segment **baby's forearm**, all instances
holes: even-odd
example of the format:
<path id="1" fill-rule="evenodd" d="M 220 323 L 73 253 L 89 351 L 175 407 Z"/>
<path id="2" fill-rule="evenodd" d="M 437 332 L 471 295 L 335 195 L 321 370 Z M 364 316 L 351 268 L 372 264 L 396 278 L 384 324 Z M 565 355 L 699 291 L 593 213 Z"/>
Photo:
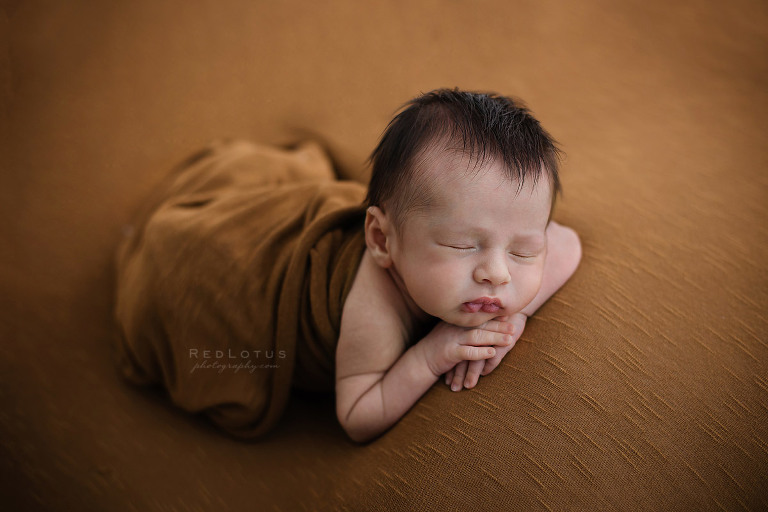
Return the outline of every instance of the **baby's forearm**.
<path id="1" fill-rule="evenodd" d="M 560 288 L 571 276 L 575 271 L 581 258 L 581 245 L 578 235 L 571 229 L 552 221 L 546 231 L 548 249 L 545 261 L 542 282 L 539 290 L 533 301 L 522 310 L 523 315 L 530 316 Z"/>
<path id="2" fill-rule="evenodd" d="M 406 350 L 382 378 L 363 394 L 351 408 L 344 427 L 348 434 L 354 441 L 361 442 L 369 441 L 385 431 L 398 421 L 413 405 L 436 381 L 438 377 L 430 370 L 419 343 Z"/>

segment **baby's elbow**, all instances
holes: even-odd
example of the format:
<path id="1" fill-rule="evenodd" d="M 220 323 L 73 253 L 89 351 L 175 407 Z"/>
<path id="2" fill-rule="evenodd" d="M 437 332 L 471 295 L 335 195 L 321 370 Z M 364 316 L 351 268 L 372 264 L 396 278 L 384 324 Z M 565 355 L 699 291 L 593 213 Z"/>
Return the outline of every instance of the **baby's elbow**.
<path id="1" fill-rule="evenodd" d="M 580 263 L 582 256 L 582 245 L 579 237 L 575 230 L 568 228 L 570 232 L 568 236 L 569 240 L 568 244 L 569 248 L 571 264 L 571 270 L 570 274 L 573 274 Z"/>
<path id="2" fill-rule="evenodd" d="M 351 408 L 337 407 L 336 414 L 339 423 L 349 438 L 356 443 L 364 443 L 368 441 L 370 437 L 360 423 L 353 414 L 353 410 Z"/>
<path id="3" fill-rule="evenodd" d="M 582 247 L 580 239 L 576 231 L 568 227 L 563 226 L 559 226 L 558 241 L 559 239 L 558 248 L 559 256 L 557 259 L 560 267 L 557 272 L 560 275 L 563 282 L 567 281 L 574 273 L 580 263 L 582 256 Z"/>
<path id="4" fill-rule="evenodd" d="M 357 422 L 347 419 L 343 421 L 339 417 L 340 424 L 350 440 L 356 443 L 361 444 L 367 443 L 376 437 L 376 433 L 371 431 L 370 429 L 366 429 L 365 426 Z"/>
<path id="5" fill-rule="evenodd" d="M 363 430 L 352 428 L 346 427 L 345 431 L 350 440 L 358 444 L 365 444 L 372 440 L 375 436 L 370 433 Z"/>
<path id="6" fill-rule="evenodd" d="M 370 442 L 380 436 L 383 431 L 380 425 L 373 419 L 375 415 L 365 413 L 366 411 L 357 403 L 357 408 L 353 407 L 348 409 L 337 408 L 337 418 L 342 428 L 350 439 L 356 443 L 362 444 Z"/>

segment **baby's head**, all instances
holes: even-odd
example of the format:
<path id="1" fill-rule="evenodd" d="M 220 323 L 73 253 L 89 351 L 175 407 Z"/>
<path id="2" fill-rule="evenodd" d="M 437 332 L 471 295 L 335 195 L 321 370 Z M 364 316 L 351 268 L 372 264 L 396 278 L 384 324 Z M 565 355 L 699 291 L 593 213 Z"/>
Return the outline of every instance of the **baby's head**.
<path id="1" fill-rule="evenodd" d="M 560 185 L 558 175 L 558 150 L 554 141 L 527 109 L 507 97 L 454 90 L 436 90 L 414 99 L 390 122 L 371 158 L 373 168 L 367 200 L 366 241 L 374 259 L 381 267 L 389 269 L 403 292 L 423 311 L 451 323 L 468 326 L 479 325 L 493 317 L 518 312 L 533 299 L 540 285 L 546 246 L 545 232 Z"/>
<path id="2" fill-rule="evenodd" d="M 536 181 L 543 175 L 549 179 L 552 187 L 552 204 L 559 192 L 558 163 L 559 152 L 555 142 L 526 108 L 508 97 L 449 89 L 440 89 L 422 95 L 408 102 L 403 110 L 389 123 L 378 145 L 371 155 L 372 174 L 367 197 L 368 205 L 388 210 L 400 227 L 408 214 L 429 207 L 432 177 L 423 172 L 426 161 L 440 152 L 464 157 L 478 169 L 491 160 L 499 161 L 507 178 L 520 186 L 528 179 Z"/>

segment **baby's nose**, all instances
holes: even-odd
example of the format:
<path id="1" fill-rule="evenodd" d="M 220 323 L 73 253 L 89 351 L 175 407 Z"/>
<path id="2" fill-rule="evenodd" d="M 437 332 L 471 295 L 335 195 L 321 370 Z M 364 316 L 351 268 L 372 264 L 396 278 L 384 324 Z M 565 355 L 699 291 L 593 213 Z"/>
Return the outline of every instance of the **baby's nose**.
<path id="1" fill-rule="evenodd" d="M 495 286 L 507 284 L 511 278 L 507 264 L 506 253 L 501 258 L 497 255 L 486 258 L 484 262 L 475 269 L 474 277 L 477 282 L 490 284 Z"/>

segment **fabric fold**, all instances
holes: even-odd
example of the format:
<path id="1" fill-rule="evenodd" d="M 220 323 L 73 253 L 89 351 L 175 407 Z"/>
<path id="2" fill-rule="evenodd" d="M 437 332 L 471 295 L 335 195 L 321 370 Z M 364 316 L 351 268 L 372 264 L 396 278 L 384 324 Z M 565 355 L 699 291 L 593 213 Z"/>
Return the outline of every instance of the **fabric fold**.
<path id="1" fill-rule="evenodd" d="M 120 371 L 131 383 L 163 385 L 174 403 L 187 411 L 204 414 L 232 435 L 253 438 L 267 433 L 279 420 L 294 386 L 309 390 L 333 391 L 334 357 L 343 305 L 364 250 L 363 228 L 365 187 L 358 183 L 336 180 L 331 163 L 319 145 L 310 141 L 290 150 L 255 145 L 244 141 L 222 141 L 196 154 L 177 168 L 140 213 L 131 234 L 124 239 L 118 251 L 116 320 L 121 331 L 116 344 Z"/>

